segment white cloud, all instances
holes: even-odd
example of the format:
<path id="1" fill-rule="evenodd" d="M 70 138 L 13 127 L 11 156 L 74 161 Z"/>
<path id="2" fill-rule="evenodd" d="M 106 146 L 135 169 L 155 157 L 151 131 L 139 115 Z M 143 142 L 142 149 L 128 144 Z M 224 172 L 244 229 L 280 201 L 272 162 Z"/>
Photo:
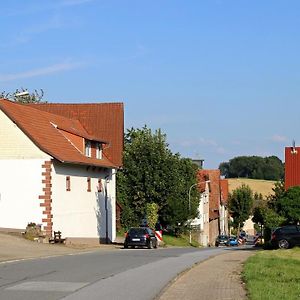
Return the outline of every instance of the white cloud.
<path id="1" fill-rule="evenodd" d="M 63 63 L 57 64 L 50 66 L 42 68 L 37 69 L 33 69 L 28 71 L 18 73 L 6 74 L 0 74 L 0 81 L 4 82 L 7 81 L 12 81 L 20 79 L 24 79 L 34 77 L 47 75 L 57 73 L 74 69 L 78 68 L 84 65 L 83 63 L 65 62 Z"/>
<path id="2" fill-rule="evenodd" d="M 276 135 L 278 134 L 274 135 L 273 135 L 271 139 L 273 142 L 279 142 L 279 143 L 283 142 L 287 142 L 288 140 L 288 138 L 284 136 L 280 135 Z"/>

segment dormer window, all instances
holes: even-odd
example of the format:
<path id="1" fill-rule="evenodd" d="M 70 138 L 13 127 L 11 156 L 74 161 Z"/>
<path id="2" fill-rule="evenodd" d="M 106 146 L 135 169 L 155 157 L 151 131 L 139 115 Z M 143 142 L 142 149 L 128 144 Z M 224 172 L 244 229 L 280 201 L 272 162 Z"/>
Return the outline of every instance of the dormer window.
<path id="1" fill-rule="evenodd" d="M 102 144 L 100 143 L 96 143 L 96 158 L 98 159 L 102 159 Z"/>
<path id="2" fill-rule="evenodd" d="M 86 140 L 85 143 L 85 154 L 87 157 L 91 157 L 91 142 L 88 140 Z"/>

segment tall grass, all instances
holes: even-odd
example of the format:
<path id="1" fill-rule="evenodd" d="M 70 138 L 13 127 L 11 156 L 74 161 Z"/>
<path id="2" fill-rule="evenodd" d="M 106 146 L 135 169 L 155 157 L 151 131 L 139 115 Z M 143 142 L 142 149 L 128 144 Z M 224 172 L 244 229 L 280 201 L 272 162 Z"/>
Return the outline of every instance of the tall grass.
<path id="1" fill-rule="evenodd" d="M 283 250 L 276 250 L 260 252 L 254 256 L 250 257 L 245 264 L 243 274 L 250 300 L 285 300 L 300 299 L 300 248 L 293 248 L 295 249 Z"/>

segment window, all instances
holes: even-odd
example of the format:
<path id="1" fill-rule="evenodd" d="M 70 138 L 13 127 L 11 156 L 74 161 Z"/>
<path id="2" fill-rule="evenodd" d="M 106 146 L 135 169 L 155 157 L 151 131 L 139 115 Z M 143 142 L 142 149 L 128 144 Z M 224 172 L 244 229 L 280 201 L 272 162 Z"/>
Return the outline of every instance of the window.
<path id="1" fill-rule="evenodd" d="M 71 191 L 71 189 L 70 176 L 67 176 L 66 179 L 66 191 Z"/>
<path id="2" fill-rule="evenodd" d="M 96 158 L 98 159 L 102 159 L 102 144 L 100 143 L 96 143 Z"/>
<path id="3" fill-rule="evenodd" d="M 91 192 L 91 179 L 89 176 L 87 179 L 87 191 L 90 192 Z"/>
<path id="4" fill-rule="evenodd" d="M 85 143 L 85 154 L 87 157 L 91 157 L 91 142 L 88 140 L 86 140 Z"/>
<path id="5" fill-rule="evenodd" d="M 100 179 L 98 179 L 98 192 L 101 192 L 102 190 L 102 180 Z"/>

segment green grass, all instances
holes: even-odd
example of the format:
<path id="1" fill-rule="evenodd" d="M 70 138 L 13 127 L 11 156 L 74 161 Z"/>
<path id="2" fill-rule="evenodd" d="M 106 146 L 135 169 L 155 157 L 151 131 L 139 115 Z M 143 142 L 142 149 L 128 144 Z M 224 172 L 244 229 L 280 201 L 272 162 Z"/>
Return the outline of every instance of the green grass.
<path id="1" fill-rule="evenodd" d="M 199 245 L 196 241 L 192 240 L 192 244 L 190 246 L 189 241 L 189 236 L 183 235 L 179 237 L 175 237 L 171 235 L 164 234 L 163 237 L 163 242 L 164 242 L 166 246 L 186 247 L 192 246 L 193 247 L 199 247 Z"/>
<path id="2" fill-rule="evenodd" d="M 282 250 L 262 251 L 248 259 L 244 267 L 243 276 L 246 283 L 248 294 L 250 300 L 285 300 L 300 299 L 300 247 L 287 250 Z"/>

